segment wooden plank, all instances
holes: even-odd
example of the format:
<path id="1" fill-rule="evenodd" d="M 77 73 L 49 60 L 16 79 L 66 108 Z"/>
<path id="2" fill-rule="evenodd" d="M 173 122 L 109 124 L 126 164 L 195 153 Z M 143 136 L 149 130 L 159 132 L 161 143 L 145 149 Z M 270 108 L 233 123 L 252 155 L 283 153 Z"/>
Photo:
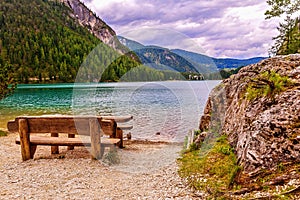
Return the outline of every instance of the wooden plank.
<path id="1" fill-rule="evenodd" d="M 72 133 L 77 134 L 78 130 L 77 129 L 73 118 L 40 118 L 36 119 L 34 118 L 30 118 L 32 119 L 28 119 L 30 129 L 30 133 Z M 88 123 L 85 124 L 87 125 L 83 128 L 87 129 L 88 127 Z M 88 120 L 84 120 L 87 122 L 88 122 Z"/>
<path id="2" fill-rule="evenodd" d="M 18 120 L 23 119 L 27 119 L 29 127 L 29 132 L 34 134 L 45 133 L 57 132 L 58 133 L 67 133 L 74 134 L 89 135 L 89 122 L 90 116 L 85 116 L 79 117 L 75 116 L 60 116 L 47 115 L 43 116 L 25 116 L 17 117 L 14 123 L 13 121 L 12 121 L 8 123 L 8 130 L 12 132 L 15 132 Z M 100 121 L 101 117 L 97 117 L 99 118 Z"/>
<path id="3" fill-rule="evenodd" d="M 18 127 L 18 122 L 14 120 L 10 121 L 8 121 L 7 126 L 8 131 L 13 132 L 18 132 L 19 126 Z"/>
<path id="4" fill-rule="evenodd" d="M 119 129 L 120 128 L 122 130 L 129 130 L 133 129 L 133 126 L 131 125 L 118 125 L 120 124 L 117 125 Z"/>
<path id="5" fill-rule="evenodd" d="M 43 136 L 39 136 L 35 135 L 37 136 L 31 136 L 30 139 L 30 144 L 32 145 L 36 145 L 55 146 L 53 145 L 60 146 L 91 146 L 91 143 L 88 141 L 81 140 L 80 138 L 65 138 L 59 137 L 59 138 Z M 108 138 L 102 137 L 101 140 L 101 146 L 106 146 L 115 145 L 120 142 L 120 139 L 114 138 Z M 17 139 L 16 137 L 16 144 L 21 144 L 19 136 Z"/>
<path id="6" fill-rule="evenodd" d="M 18 121 L 19 126 L 19 130 L 20 140 L 21 148 L 22 160 L 25 161 L 31 159 L 31 150 L 29 137 L 29 131 L 28 124 L 26 119 L 22 119 Z"/>
<path id="7" fill-rule="evenodd" d="M 118 123 L 123 123 L 128 122 L 133 119 L 133 116 L 101 116 L 102 119 L 111 120 L 113 120 Z"/>
<path id="8" fill-rule="evenodd" d="M 90 119 L 89 122 L 90 133 L 91 141 L 91 151 L 92 159 L 99 160 L 97 159 L 101 159 L 101 139 L 99 123 L 97 119 L 96 118 L 94 119 Z"/>
<path id="9" fill-rule="evenodd" d="M 10 132 L 18 132 L 18 119 L 28 119 L 30 128 L 30 133 L 48 133 L 52 132 L 65 133 L 85 135 L 89 135 L 88 120 L 92 116 L 85 116 L 79 117 L 75 116 L 53 115 L 46 115 L 42 116 L 27 116 L 17 117 L 16 120 L 8 122 L 7 127 Z M 105 120 L 113 120 L 118 123 L 122 123 L 130 121 L 134 117 L 130 116 L 101 116 L 103 117 L 97 116 L 99 123 L 101 120 L 101 118 Z M 129 130 L 133 128 L 133 126 L 121 125 L 117 125 L 123 130 Z M 114 133 L 108 131 L 108 133 L 104 127 L 104 131 L 106 135 L 110 135 Z"/>

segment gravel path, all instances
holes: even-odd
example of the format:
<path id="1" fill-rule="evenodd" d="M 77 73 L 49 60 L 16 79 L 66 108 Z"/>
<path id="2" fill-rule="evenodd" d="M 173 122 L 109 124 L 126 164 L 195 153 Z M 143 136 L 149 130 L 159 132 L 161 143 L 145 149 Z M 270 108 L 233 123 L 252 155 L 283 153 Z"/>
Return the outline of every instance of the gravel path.
<path id="1" fill-rule="evenodd" d="M 20 146 L 13 143 L 17 134 L 10 134 L 6 137 L 0 137 L 0 199 L 123 199 L 202 199 L 202 194 L 197 194 L 190 190 L 177 174 L 176 156 L 181 147 L 178 145 L 172 145 L 161 143 L 139 143 L 139 142 L 127 144 L 125 149 L 117 151 L 118 164 L 110 166 L 106 162 L 98 161 L 92 161 L 89 156 L 89 152 L 84 148 L 75 147 L 75 150 L 71 151 L 61 148 L 59 155 L 50 155 L 50 147 L 38 147 L 34 160 L 23 162 L 21 161 Z"/>

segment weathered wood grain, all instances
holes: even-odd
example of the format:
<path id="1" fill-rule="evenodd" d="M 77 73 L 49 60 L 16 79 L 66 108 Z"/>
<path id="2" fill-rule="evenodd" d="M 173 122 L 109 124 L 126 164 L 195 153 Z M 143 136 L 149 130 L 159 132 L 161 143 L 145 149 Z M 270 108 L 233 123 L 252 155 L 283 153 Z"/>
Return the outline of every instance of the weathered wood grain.
<path id="1" fill-rule="evenodd" d="M 104 152 L 104 147 L 107 146 L 118 145 L 121 149 L 123 146 L 123 129 L 131 130 L 132 126 L 125 126 L 121 128 L 117 127 L 116 121 L 121 122 L 126 122 L 132 119 L 132 116 L 122 116 L 118 117 L 114 116 L 104 117 L 106 118 L 91 116 L 86 116 L 80 117 L 56 115 L 52 116 L 46 115 L 48 116 L 24 116 L 18 117 L 13 121 L 8 122 L 8 130 L 14 132 L 18 131 L 20 136 L 16 141 L 17 144 L 21 144 L 22 159 L 25 161 L 33 157 L 37 147 L 37 145 L 44 145 L 51 146 L 51 154 L 59 154 L 59 146 L 68 146 L 68 149 L 72 149 L 76 146 L 91 146 L 91 154 L 93 159 L 100 159 Z M 86 141 L 81 140 L 80 137 L 75 137 L 75 135 L 83 135 L 90 136 L 90 140 Z M 58 137 L 60 133 L 64 133 L 68 134 L 68 138 L 64 137 Z M 50 133 L 52 137 L 46 136 L 39 136 L 39 134 L 44 134 L 46 133 Z M 109 137 L 101 137 L 106 134 Z"/>
<path id="2" fill-rule="evenodd" d="M 91 142 L 89 141 L 83 140 L 80 138 L 65 138 L 59 137 L 59 138 L 43 136 L 39 136 L 35 135 L 30 137 L 30 144 L 31 146 L 35 145 L 54 146 L 87 146 L 87 147 L 91 146 Z M 116 138 L 107 138 L 103 137 L 105 138 L 101 138 L 101 146 L 109 146 L 117 144 L 119 141 L 120 143 L 120 139 Z M 21 144 L 20 139 L 18 136 L 16 139 L 16 144 Z"/>
<path id="3" fill-rule="evenodd" d="M 102 119 L 113 120 L 118 123 L 123 123 L 128 122 L 133 119 L 133 116 L 102 116 L 101 115 Z"/>
<path id="4" fill-rule="evenodd" d="M 97 160 L 101 158 L 101 137 L 99 124 L 97 120 L 92 118 L 90 119 L 89 120 L 89 125 L 91 141 L 91 151 L 92 159 L 93 159 Z"/>
<path id="5" fill-rule="evenodd" d="M 19 132 L 21 148 L 22 160 L 25 161 L 30 159 L 31 157 L 30 139 L 29 133 L 29 129 L 28 124 L 26 119 L 22 119 L 18 121 L 19 123 Z"/>

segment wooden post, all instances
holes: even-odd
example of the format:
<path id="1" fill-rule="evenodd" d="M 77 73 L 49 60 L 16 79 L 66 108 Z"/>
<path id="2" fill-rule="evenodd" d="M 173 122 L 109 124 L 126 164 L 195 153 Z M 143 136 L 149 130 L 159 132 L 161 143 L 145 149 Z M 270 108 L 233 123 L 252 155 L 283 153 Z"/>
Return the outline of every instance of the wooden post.
<path id="1" fill-rule="evenodd" d="M 68 134 L 68 138 L 75 138 L 75 134 Z M 68 146 L 68 150 L 74 150 L 74 146 Z"/>
<path id="2" fill-rule="evenodd" d="M 102 155 L 101 154 L 101 137 L 99 123 L 97 119 L 95 118 L 91 118 L 89 121 L 90 134 L 91 140 L 91 151 L 92 159 L 101 159 Z"/>
<path id="3" fill-rule="evenodd" d="M 51 146 L 51 154 L 59 154 L 59 146 Z M 51 137 L 57 137 L 60 135 L 57 133 L 51 133 Z"/>
<path id="4" fill-rule="evenodd" d="M 19 131 L 21 147 L 22 160 L 25 161 L 31 159 L 31 152 L 29 130 L 28 124 L 26 119 L 20 119 L 18 123 L 19 123 Z"/>
<path id="5" fill-rule="evenodd" d="M 117 128 L 116 133 L 116 138 L 119 138 L 120 139 L 120 143 L 118 145 L 119 148 L 123 148 L 123 130 L 119 128 Z"/>

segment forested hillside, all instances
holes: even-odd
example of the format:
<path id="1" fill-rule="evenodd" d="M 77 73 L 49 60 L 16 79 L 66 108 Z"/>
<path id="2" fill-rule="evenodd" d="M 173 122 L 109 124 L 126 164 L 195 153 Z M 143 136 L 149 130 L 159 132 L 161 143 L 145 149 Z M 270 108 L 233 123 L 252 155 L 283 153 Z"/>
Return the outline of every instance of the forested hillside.
<path id="1" fill-rule="evenodd" d="M 101 44 L 101 49 L 102 59 L 112 60 L 105 56 L 118 55 L 114 50 L 103 43 L 86 29 L 79 24 L 74 18 L 70 17 L 71 10 L 62 3 L 57 1 L 37 0 L 2 0 L 0 3 L 0 64 L 4 66 L 8 64 L 12 66 L 12 72 L 16 80 L 21 83 L 36 82 L 71 82 L 75 80 L 77 72 L 82 63 L 86 57 L 96 46 Z M 111 72 L 115 77 L 106 76 L 102 81 L 119 79 L 117 76 L 123 73 L 130 68 L 138 65 L 138 62 L 132 60 L 124 55 L 118 62 L 125 66 L 124 69 L 118 69 L 119 73 L 115 73 L 112 71 L 117 70 L 117 66 L 112 66 Z M 102 66 L 103 63 L 96 63 Z"/>

